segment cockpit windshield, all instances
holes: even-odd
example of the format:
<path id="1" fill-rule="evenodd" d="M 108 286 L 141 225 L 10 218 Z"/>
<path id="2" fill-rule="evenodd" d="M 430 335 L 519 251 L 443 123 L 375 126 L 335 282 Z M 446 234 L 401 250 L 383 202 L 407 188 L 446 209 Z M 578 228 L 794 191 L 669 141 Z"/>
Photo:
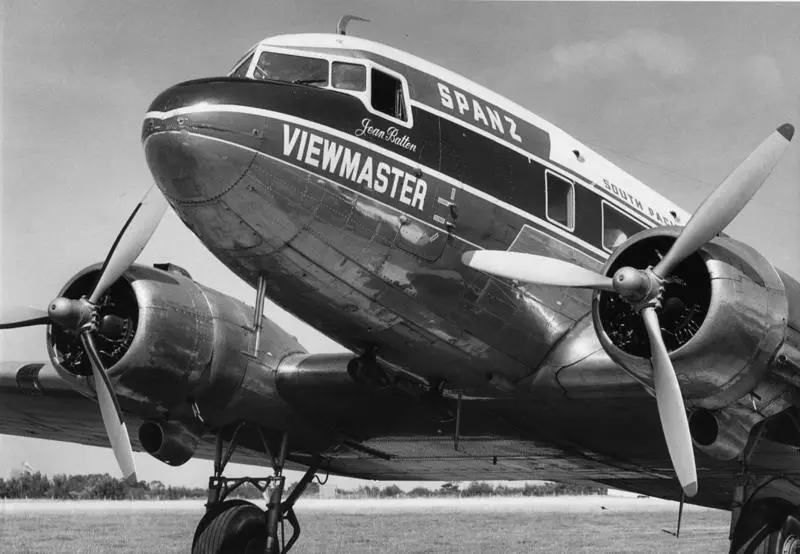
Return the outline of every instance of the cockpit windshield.
<path id="1" fill-rule="evenodd" d="M 411 128 L 413 123 L 409 100 L 409 90 L 404 76 L 370 60 L 344 58 L 348 51 L 341 54 L 319 53 L 319 58 L 300 50 L 284 50 L 276 46 L 269 50 L 266 45 L 260 44 L 244 55 L 229 74 L 231 78 L 281 82 L 321 88 L 353 96 L 360 100 L 368 111 Z"/>
<path id="2" fill-rule="evenodd" d="M 261 53 L 253 73 L 254 79 L 283 81 L 298 84 L 304 84 L 325 87 L 328 83 L 328 64 L 326 60 L 266 51 Z"/>
<path id="3" fill-rule="evenodd" d="M 252 53 L 248 56 L 236 66 L 236 69 L 231 73 L 231 77 L 240 78 L 245 78 L 249 69 L 253 57 Z"/>

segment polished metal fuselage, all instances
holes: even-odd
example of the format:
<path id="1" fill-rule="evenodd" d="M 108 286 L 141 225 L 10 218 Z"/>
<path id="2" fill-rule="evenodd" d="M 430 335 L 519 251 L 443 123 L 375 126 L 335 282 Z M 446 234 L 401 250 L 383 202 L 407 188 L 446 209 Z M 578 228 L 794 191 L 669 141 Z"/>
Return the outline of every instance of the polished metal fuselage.
<path id="1" fill-rule="evenodd" d="M 500 394 L 487 383 L 487 373 L 498 373 L 514 383 L 533 373 L 561 335 L 589 311 L 591 297 L 589 291 L 513 286 L 462 266 L 459 256 L 480 241 L 480 247 L 510 248 L 574 259 L 597 270 L 602 267 L 602 255 L 590 256 L 570 249 L 559 237 L 527 224 L 491 202 L 429 174 L 440 169 L 423 167 L 412 160 L 394 156 L 390 163 L 408 173 L 421 172 L 428 184 L 424 210 L 404 209 L 359 185 L 321 171 L 312 172 L 283 153 L 294 129 L 331 138 L 366 157 L 376 148 L 354 138 L 349 142 L 309 120 L 295 125 L 291 116 L 209 112 L 180 112 L 146 121 L 145 148 L 153 173 L 178 214 L 218 258 L 247 282 L 254 284 L 261 273 L 266 277 L 268 297 L 331 338 L 356 352 L 377 344 L 379 360 L 433 380 L 444 380 L 448 387 L 468 396 L 491 397 Z M 284 94 L 287 84 L 253 83 L 268 99 L 273 88 Z M 364 113 L 355 112 L 342 126 L 357 126 Z M 457 219 L 440 199 L 457 205 Z M 429 142 L 439 148 L 439 137 L 426 137 Z M 447 218 L 444 224 L 436 223 L 440 212 Z"/>
<path id="2" fill-rule="evenodd" d="M 340 93 L 284 83 L 215 79 L 186 83 L 165 91 L 152 105 L 143 129 L 145 152 L 154 178 L 181 219 L 228 268 L 254 287 L 262 275 L 269 299 L 357 354 L 374 347 L 378 361 L 397 373 L 408 373 L 432 385 L 443 384 L 446 396 L 465 398 L 480 422 L 462 427 L 474 448 L 455 453 L 447 438 L 453 431 L 448 425 L 391 426 L 363 438 L 400 465 L 384 460 L 343 460 L 335 470 L 353 475 L 389 478 L 535 478 L 588 478 L 656 494 L 671 475 L 653 401 L 638 381 L 623 371 L 608 357 L 592 326 L 590 291 L 532 286 L 492 278 L 461 265 L 461 253 L 476 248 L 516 250 L 569 260 L 601 271 L 610 253 L 577 232 L 600 223 L 599 205 L 615 201 L 586 187 L 578 187 L 575 238 L 534 212 L 547 209 L 541 200 L 524 212 L 506 200 L 545 194 L 539 181 L 530 183 L 528 170 L 544 176 L 547 169 L 534 156 L 506 161 L 501 152 L 475 140 L 472 151 L 459 150 L 459 126 L 427 120 L 424 111 L 414 110 L 415 128 L 407 130 L 414 151 L 388 147 L 354 133 L 369 115 L 358 101 Z M 727 484 L 735 468 L 712 458 L 699 458 L 698 465 Z M 725 484 L 698 501 L 724 507 L 729 489 Z M 773 412 L 789 402 L 783 384 L 771 392 Z M 311 402 L 295 391 L 295 405 L 310 413 L 326 403 Z M 759 375 L 764 375 L 772 352 L 758 352 Z M 510 190 L 508 199 L 496 197 L 503 186 Z M 657 224 L 641 217 L 642 229 Z M 772 333 L 768 348 L 778 348 Z M 341 165 L 331 165 L 336 151 Z"/>

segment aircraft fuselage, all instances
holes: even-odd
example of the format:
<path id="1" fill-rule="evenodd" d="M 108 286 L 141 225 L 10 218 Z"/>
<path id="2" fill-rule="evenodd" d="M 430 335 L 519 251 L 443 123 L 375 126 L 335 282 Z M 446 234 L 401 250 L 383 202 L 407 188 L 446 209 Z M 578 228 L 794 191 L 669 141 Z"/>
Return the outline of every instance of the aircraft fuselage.
<path id="1" fill-rule="evenodd" d="M 514 382 L 534 372 L 559 338 L 589 311 L 590 292 L 510 284 L 462 266 L 460 256 L 466 250 L 482 248 L 518 250 L 566 259 L 598 271 L 618 241 L 648 227 L 673 223 L 683 212 L 554 127 L 499 96 L 431 64 L 367 41 L 333 35 L 311 35 L 265 40 L 255 51 L 295 55 L 365 67 L 365 91 L 336 89 L 333 77 L 325 86 L 234 77 L 193 81 L 168 89 L 153 102 L 142 130 L 148 161 L 157 181 L 179 215 L 221 261 L 253 286 L 261 273 L 267 276 L 267 296 L 345 347 L 358 351 L 369 345 L 379 345 L 380 360 L 427 378 L 441 379 L 467 395 L 487 397 L 487 373 L 499 373 Z"/>

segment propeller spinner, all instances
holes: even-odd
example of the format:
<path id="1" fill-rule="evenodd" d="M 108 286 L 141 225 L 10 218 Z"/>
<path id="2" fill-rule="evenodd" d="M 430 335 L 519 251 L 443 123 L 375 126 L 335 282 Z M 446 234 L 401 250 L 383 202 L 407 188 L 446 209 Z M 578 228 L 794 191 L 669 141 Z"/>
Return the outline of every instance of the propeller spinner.
<path id="1" fill-rule="evenodd" d="M 94 336 L 100 324 L 97 303 L 109 287 L 132 265 L 146 245 L 159 223 L 167 207 L 166 200 L 154 185 L 135 208 L 113 243 L 105 259 L 97 283 L 88 298 L 73 299 L 60 297 L 51 302 L 46 312 L 33 308 L 12 308 L 0 314 L 0 329 L 10 329 L 51 323 L 79 334 L 85 351 L 90 361 L 103 423 L 115 456 L 124 478 L 131 483 L 137 480 L 131 444 L 116 394 L 94 343 Z"/>
<path id="2" fill-rule="evenodd" d="M 611 278 L 571 263 L 543 256 L 502 251 L 470 251 L 463 254 L 462 261 L 465 265 L 494 275 L 542 285 L 586 288 L 615 292 L 641 314 L 649 340 L 655 392 L 661 425 L 675 472 L 686 495 L 692 497 L 698 492 L 697 475 L 692 442 L 685 407 L 676 374 L 664 343 L 657 313 L 666 280 L 680 262 L 695 252 L 720 233 L 734 219 L 764 182 L 775 166 L 793 137 L 794 127 L 785 123 L 763 141 L 700 205 L 667 253 L 655 267 L 643 269 L 625 267 L 618 269 Z"/>

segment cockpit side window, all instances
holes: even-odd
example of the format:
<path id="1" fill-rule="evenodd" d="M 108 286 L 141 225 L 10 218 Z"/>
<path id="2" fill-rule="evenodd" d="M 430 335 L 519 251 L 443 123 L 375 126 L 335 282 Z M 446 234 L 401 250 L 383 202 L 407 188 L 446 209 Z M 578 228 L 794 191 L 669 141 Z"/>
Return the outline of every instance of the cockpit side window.
<path id="1" fill-rule="evenodd" d="M 406 107 L 402 84 L 399 79 L 381 71 L 373 68 L 371 71 L 371 104 L 374 109 L 395 118 L 403 121 L 407 121 Z"/>
<path id="2" fill-rule="evenodd" d="M 249 54 L 244 61 L 240 63 L 236 69 L 231 73 L 231 77 L 238 78 L 245 78 L 253 58 L 253 54 Z"/>
<path id="3" fill-rule="evenodd" d="M 333 87 L 338 89 L 356 91 L 366 91 L 366 69 L 364 65 L 340 62 L 333 62 L 332 66 L 331 79 Z"/>
<path id="4" fill-rule="evenodd" d="M 254 78 L 262 80 L 273 80 L 301 84 L 315 85 L 325 87 L 328 82 L 328 64 L 327 60 L 265 51 L 261 53 L 254 71 Z"/>

